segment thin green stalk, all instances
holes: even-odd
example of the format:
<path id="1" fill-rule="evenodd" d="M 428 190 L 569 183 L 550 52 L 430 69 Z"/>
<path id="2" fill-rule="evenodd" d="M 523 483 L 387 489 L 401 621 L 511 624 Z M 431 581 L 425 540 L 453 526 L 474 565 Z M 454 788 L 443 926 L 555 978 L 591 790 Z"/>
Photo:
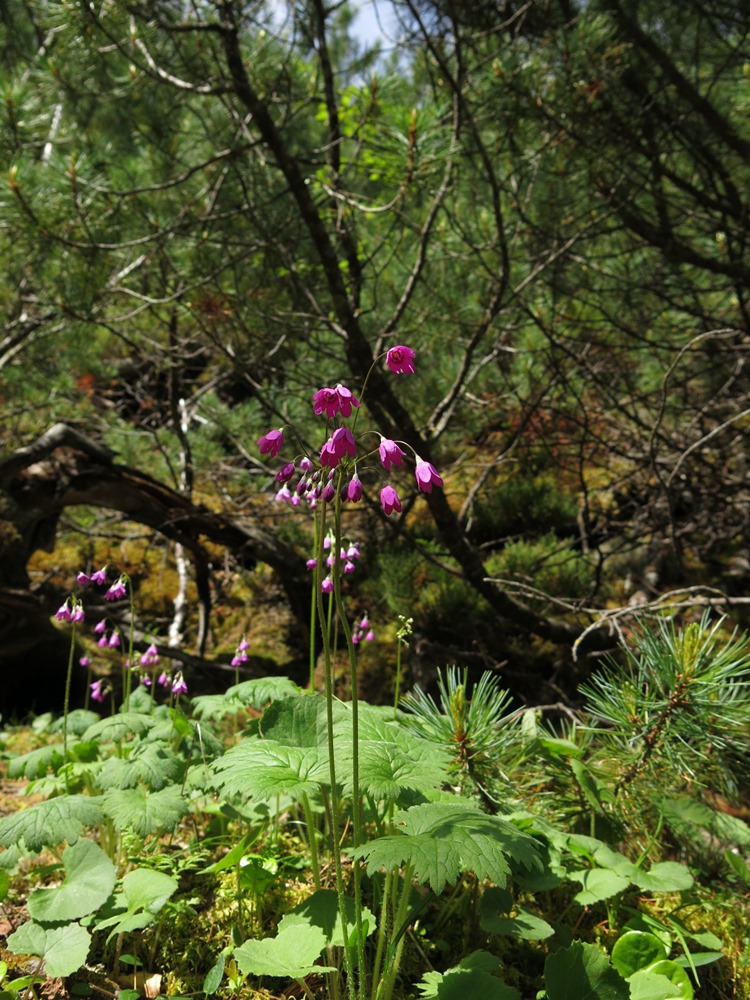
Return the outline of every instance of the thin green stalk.
<path id="1" fill-rule="evenodd" d="M 391 1000 L 397 974 L 401 963 L 407 920 L 408 909 L 412 886 L 413 868 L 411 864 L 407 864 L 404 869 L 402 890 L 398 902 L 393 922 L 393 926 L 396 931 L 397 938 L 390 943 L 386 960 L 386 967 L 378 989 L 377 1000 Z"/>
<path id="2" fill-rule="evenodd" d="M 316 828 L 312 811 L 307 793 L 302 793 L 302 803 L 305 816 L 305 822 L 307 830 L 307 837 L 310 850 L 312 871 L 315 888 L 320 890 L 321 886 L 319 858 L 317 847 Z"/>
<path id="3" fill-rule="evenodd" d="M 124 710 L 128 712 L 132 681 L 132 670 L 134 659 L 134 636 L 135 614 L 135 603 L 132 582 L 128 574 L 122 572 L 122 576 L 126 582 L 127 590 L 129 596 L 130 606 L 130 623 L 127 660 L 123 666 L 123 702 Z"/>
<path id="4" fill-rule="evenodd" d="M 380 973 L 384 952 L 389 930 L 389 910 L 393 871 L 389 869 L 385 875 L 379 922 L 375 957 L 372 970 L 372 985 L 371 1000 L 376 1000 L 376 995 L 379 987 Z"/>
<path id="5" fill-rule="evenodd" d="M 323 564 L 323 540 L 326 505 L 323 503 L 323 513 L 321 519 L 316 568 L 314 576 L 318 617 L 322 635 L 325 669 L 325 691 L 327 722 L 327 741 L 329 761 L 329 773 L 331 788 L 331 843 L 335 874 L 338 903 L 344 941 L 344 956 L 348 991 L 350 1000 L 357 1000 L 353 970 L 352 954 L 348 944 L 347 922 L 340 848 L 338 840 L 338 820 L 340 809 L 336 775 L 333 718 L 333 686 L 330 636 L 321 587 L 321 571 Z"/>
<path id="6" fill-rule="evenodd" d="M 337 489 L 335 505 L 335 554 L 333 566 L 334 593 L 339 622 L 345 638 L 349 659 L 351 684 L 352 740 L 352 805 L 353 839 L 355 848 L 361 843 L 362 831 L 361 800 L 359 778 L 359 721 L 358 698 L 358 675 L 356 650 L 341 593 L 341 575 L 339 554 L 341 549 L 341 491 Z M 355 921 L 359 975 L 358 980 L 358 997 L 363 1000 L 367 990 L 367 975 L 365 963 L 361 889 L 361 864 L 355 859 L 353 863 L 355 911 Z"/>
<path id="7" fill-rule="evenodd" d="M 69 656 L 64 695 L 63 734 L 63 757 L 65 764 L 65 776 L 66 790 L 67 792 L 69 782 L 67 766 L 68 754 L 68 720 L 74 656 L 75 652 L 76 624 L 73 621 L 71 628 L 71 638 Z"/>

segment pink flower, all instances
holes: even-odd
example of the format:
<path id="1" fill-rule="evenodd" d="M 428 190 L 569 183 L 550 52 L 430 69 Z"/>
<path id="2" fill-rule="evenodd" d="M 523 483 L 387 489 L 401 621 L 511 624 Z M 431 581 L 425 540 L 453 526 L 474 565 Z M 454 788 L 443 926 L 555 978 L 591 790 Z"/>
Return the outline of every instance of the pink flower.
<path id="1" fill-rule="evenodd" d="M 284 442 L 283 429 L 272 430 L 256 441 L 259 446 L 261 454 L 269 454 L 270 458 L 275 458 L 278 454 Z"/>
<path id="2" fill-rule="evenodd" d="M 79 572 L 76 577 L 76 581 L 80 587 L 85 587 L 89 583 L 91 578 L 84 572 Z"/>
<path id="3" fill-rule="evenodd" d="M 345 563 L 343 570 L 344 574 L 350 574 L 355 572 L 356 568 L 356 564 L 348 559 Z"/>
<path id="4" fill-rule="evenodd" d="M 100 637 L 96 645 L 100 648 L 107 648 L 108 642 L 106 634 L 105 634 Z"/>
<path id="5" fill-rule="evenodd" d="M 124 578 L 121 575 L 116 582 L 110 586 L 104 596 L 106 600 L 112 601 L 120 599 L 126 596 L 127 592 Z"/>
<path id="6" fill-rule="evenodd" d="M 356 444 L 352 432 L 347 428 L 340 427 L 336 429 L 321 450 L 321 464 L 334 469 L 347 454 L 353 458 L 356 454 Z"/>
<path id="7" fill-rule="evenodd" d="M 360 629 L 364 630 L 369 629 L 370 625 L 369 619 L 366 613 L 362 618 L 359 624 Z"/>
<path id="8" fill-rule="evenodd" d="M 157 683 L 163 687 L 168 687 L 170 683 L 170 679 L 169 675 L 166 671 L 162 671 L 157 679 Z"/>
<path id="9" fill-rule="evenodd" d="M 291 492 L 285 484 L 279 489 L 275 495 L 275 502 L 283 502 L 290 503 L 292 496 Z"/>
<path id="10" fill-rule="evenodd" d="M 95 681 L 90 684 L 91 699 L 97 702 L 102 702 L 105 700 L 106 690 L 106 681 L 100 679 Z"/>
<path id="11" fill-rule="evenodd" d="M 145 687 L 149 687 L 152 685 L 152 681 L 150 676 L 148 675 L 144 675 L 141 682 Z"/>
<path id="12" fill-rule="evenodd" d="M 237 650 L 243 652 L 250 648 L 250 645 L 243 636 L 243 639 L 238 643 Z"/>
<path id="13" fill-rule="evenodd" d="M 159 662 L 158 652 L 155 645 L 153 643 L 148 646 L 146 651 L 142 654 L 139 661 L 141 666 L 156 666 Z"/>
<path id="14" fill-rule="evenodd" d="M 313 470 L 313 462 L 309 457 L 305 456 L 299 461 L 299 468 L 303 473 L 307 473 Z"/>
<path id="15" fill-rule="evenodd" d="M 415 374 L 414 363 L 417 354 L 409 347 L 404 345 L 397 345 L 388 350 L 386 356 L 386 362 L 391 371 L 397 374 Z"/>
<path id="16" fill-rule="evenodd" d="M 101 569 L 91 574 L 90 578 L 91 582 L 97 585 L 104 586 L 107 582 L 107 568 L 106 566 Z"/>
<path id="17" fill-rule="evenodd" d="M 339 383 L 334 389 L 324 387 L 313 395 L 314 413 L 320 415 L 324 415 L 331 420 L 339 413 L 345 418 L 349 417 L 352 412 L 352 407 L 358 408 L 361 404 L 348 388 Z"/>
<path id="18" fill-rule="evenodd" d="M 182 672 L 178 671 L 175 675 L 172 684 L 172 692 L 174 695 L 187 694 L 188 690 L 187 685 L 183 677 Z"/>
<path id="19" fill-rule="evenodd" d="M 90 664 L 90 659 L 84 655 L 79 658 L 79 665 L 84 668 L 87 668 Z"/>
<path id="20" fill-rule="evenodd" d="M 360 501 L 362 498 L 363 490 L 361 481 L 355 472 L 347 487 L 347 496 L 348 500 L 355 503 Z"/>
<path id="21" fill-rule="evenodd" d="M 354 559 L 359 558 L 360 554 L 359 549 L 357 543 L 350 543 L 346 551 L 346 557 L 349 559 Z"/>
<path id="22" fill-rule="evenodd" d="M 55 617 L 60 621 L 71 621 L 72 617 L 68 599 L 56 612 Z"/>
<path id="23" fill-rule="evenodd" d="M 443 480 L 432 464 L 423 460 L 417 456 L 417 461 L 415 473 L 418 489 L 427 494 L 431 493 L 433 484 L 440 487 L 443 487 Z"/>
<path id="24" fill-rule="evenodd" d="M 285 483 L 289 481 L 296 472 L 294 463 L 288 463 L 275 475 L 275 481 Z"/>
<path id="25" fill-rule="evenodd" d="M 365 641 L 370 642 L 374 641 L 375 637 L 374 631 L 370 630 L 364 636 Z"/>
<path id="26" fill-rule="evenodd" d="M 100 635 L 106 632 L 106 620 L 100 620 L 94 627 L 93 632 Z"/>
<path id="27" fill-rule="evenodd" d="M 321 590 L 325 593 L 332 593 L 334 590 L 334 583 L 331 577 L 327 576 L 321 583 Z"/>
<path id="28" fill-rule="evenodd" d="M 120 639 L 119 634 L 115 631 L 113 631 L 109 639 L 108 644 L 109 648 L 118 648 L 120 645 Z"/>
<path id="29" fill-rule="evenodd" d="M 395 489 L 391 485 L 387 485 L 381 489 L 380 500 L 383 511 L 389 517 L 394 510 L 400 512 L 402 508 L 399 497 Z"/>
<path id="30" fill-rule="evenodd" d="M 316 568 L 317 564 L 317 559 L 311 558 L 306 561 L 306 567 L 308 570 L 312 570 Z"/>
<path id="31" fill-rule="evenodd" d="M 390 469 L 391 464 L 398 466 L 402 465 L 403 460 L 405 453 L 396 442 L 390 439 L 381 439 L 379 447 L 380 460 L 383 466 L 386 470 Z"/>

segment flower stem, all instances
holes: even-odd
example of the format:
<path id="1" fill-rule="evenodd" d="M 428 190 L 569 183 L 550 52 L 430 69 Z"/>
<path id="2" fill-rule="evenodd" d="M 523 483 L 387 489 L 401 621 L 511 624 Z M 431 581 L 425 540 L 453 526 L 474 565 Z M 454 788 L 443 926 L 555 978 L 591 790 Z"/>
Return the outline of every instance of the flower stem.
<path id="1" fill-rule="evenodd" d="M 68 720 L 74 656 L 75 652 L 76 626 L 73 622 L 71 629 L 71 639 L 64 695 L 63 730 L 63 757 L 66 767 L 65 779 L 66 787 L 66 791 L 68 788 L 68 774 L 67 769 L 68 749 Z"/>
<path id="2" fill-rule="evenodd" d="M 323 543 L 326 509 L 327 505 L 323 504 L 318 542 L 317 563 L 314 578 L 318 619 L 322 635 L 325 669 L 325 691 L 327 722 L 327 742 L 329 762 L 329 774 L 331 789 L 330 827 L 331 845 L 334 864 L 339 912 L 344 940 L 344 959 L 347 978 L 347 985 L 350 1000 L 357 1000 L 355 982 L 353 972 L 353 957 L 348 942 L 346 908 L 338 829 L 340 807 L 336 773 L 333 716 L 333 682 L 329 624 L 326 613 L 321 586 L 323 559 Z"/>
<path id="3" fill-rule="evenodd" d="M 337 489 L 335 507 L 335 556 L 333 569 L 334 593 L 339 621 L 345 637 L 349 658 L 351 686 L 352 738 L 352 804 L 353 838 L 355 849 L 361 842 L 361 801 L 359 781 L 359 721 L 358 698 L 358 676 L 356 650 L 341 593 L 341 574 L 339 554 L 341 549 L 341 491 Z M 359 973 L 358 982 L 358 996 L 364 1000 L 367 980 L 364 951 L 364 937 L 362 919 L 361 878 L 361 865 L 356 858 L 353 862 L 355 909 L 355 922 Z"/>

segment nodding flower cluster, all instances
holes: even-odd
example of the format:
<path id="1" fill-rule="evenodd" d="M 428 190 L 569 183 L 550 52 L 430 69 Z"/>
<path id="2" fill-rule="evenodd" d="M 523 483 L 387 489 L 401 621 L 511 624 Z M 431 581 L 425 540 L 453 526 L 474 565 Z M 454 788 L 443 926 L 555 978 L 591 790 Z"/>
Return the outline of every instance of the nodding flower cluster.
<path id="1" fill-rule="evenodd" d="M 325 559 L 325 564 L 329 571 L 327 575 L 321 582 L 321 588 L 324 593 L 332 593 L 334 589 L 333 570 L 336 563 L 336 556 L 334 552 L 330 551 L 335 543 L 334 533 L 329 532 L 323 540 L 323 549 L 329 553 Z M 360 556 L 360 551 L 357 543 L 350 542 L 341 546 L 338 555 L 338 560 L 342 567 L 343 574 L 350 575 L 356 571 L 356 561 Z M 314 570 L 317 566 L 317 558 L 309 558 L 306 563 L 307 570 Z"/>
<path id="2" fill-rule="evenodd" d="M 306 455 L 297 462 L 287 462 L 274 477 L 281 484 L 275 499 L 297 507 L 305 499 L 310 506 L 315 506 L 319 501 L 330 502 L 335 498 L 337 487 L 334 483 L 337 468 L 347 476 L 339 475 L 337 482 L 342 500 L 355 503 L 362 499 L 364 490 L 357 471 L 357 443 L 352 429 L 339 423 L 334 427 L 321 449 L 317 464 Z M 349 388 L 339 383 L 333 387 L 323 387 L 313 394 L 313 412 L 331 421 L 346 420 L 362 405 Z M 415 374 L 415 353 L 409 346 L 397 345 L 386 352 L 386 366 L 395 374 Z M 433 465 L 414 453 L 416 486 L 421 493 L 430 494 L 434 486 L 442 487 L 443 480 Z M 377 452 L 382 468 L 387 472 L 393 467 L 402 466 L 407 455 L 398 442 L 381 436 Z M 284 445 L 284 427 L 267 432 L 257 441 L 261 453 L 275 459 Z M 388 483 L 380 489 L 380 502 L 383 512 L 388 516 L 403 509 L 396 488 Z"/>
<path id="3" fill-rule="evenodd" d="M 103 597 L 108 601 L 115 601 L 127 596 L 129 579 L 123 572 L 109 585 L 107 566 L 91 573 L 79 572 L 75 581 L 82 590 L 90 584 L 108 588 Z M 94 634 L 98 636 L 97 646 L 102 649 L 116 650 L 122 646 L 121 633 L 117 625 L 104 617 L 93 628 Z M 150 668 L 153 674 L 160 661 L 156 645 L 151 643 L 140 657 L 137 667 L 133 666 L 132 670 L 142 672 L 142 683 L 147 687 L 151 686 L 152 679 L 147 672 Z M 85 618 L 83 604 L 80 598 L 71 595 L 58 610 L 55 615 L 58 620 L 76 623 L 83 622 Z M 163 669 L 156 682 L 171 691 L 174 696 L 187 693 L 187 685 L 180 670 L 175 675 Z M 104 678 L 93 681 L 90 685 L 91 700 L 101 702 L 111 690 L 111 684 Z M 79 661 L 80 666 L 88 669 L 91 665 L 88 656 L 82 656 Z M 132 669 L 128 659 L 125 663 L 126 668 Z"/>

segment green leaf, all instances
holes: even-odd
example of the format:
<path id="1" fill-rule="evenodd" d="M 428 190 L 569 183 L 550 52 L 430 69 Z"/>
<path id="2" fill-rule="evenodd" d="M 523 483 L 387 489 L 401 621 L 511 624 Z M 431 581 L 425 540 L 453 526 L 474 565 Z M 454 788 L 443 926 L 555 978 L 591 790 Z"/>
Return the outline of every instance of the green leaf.
<path id="1" fill-rule="evenodd" d="M 313 973 L 336 971 L 334 967 L 319 966 L 314 965 L 326 944 L 325 936 L 321 928 L 307 924 L 295 924 L 287 927 L 284 931 L 280 930 L 276 937 L 259 940 L 248 940 L 235 950 L 234 954 L 241 972 L 245 974 L 266 975 L 298 979 Z"/>
<path id="2" fill-rule="evenodd" d="M 227 689 L 226 696 L 244 707 L 262 708 L 272 702 L 304 694 L 301 688 L 287 677 L 265 677 L 242 682 Z"/>
<path id="3" fill-rule="evenodd" d="M 102 742 L 112 742 L 119 743 L 131 735 L 142 736 L 155 724 L 155 720 L 149 715 L 135 712 L 123 712 L 116 715 L 100 720 L 87 728 L 83 737 L 86 741 L 95 740 Z"/>
<path id="4" fill-rule="evenodd" d="M 510 873 L 509 856 L 528 869 L 541 867 L 536 842 L 503 818 L 488 815 L 469 805 L 438 802 L 422 804 L 396 815 L 395 824 L 403 830 L 403 834 L 382 837 L 355 850 L 355 856 L 366 859 L 368 871 L 381 868 L 392 869 L 408 863 L 413 866 L 415 876 L 419 881 L 428 883 L 437 894 L 449 883 L 453 883 L 462 871 L 473 871 L 479 880 L 488 879 L 502 886 Z"/>
<path id="5" fill-rule="evenodd" d="M 227 751 L 225 755 L 213 764 L 212 768 L 218 775 L 218 783 L 226 795 L 238 795 L 255 798 L 261 801 L 272 799 L 277 795 L 286 794 L 297 800 L 305 793 L 311 794 L 322 783 L 326 782 L 328 775 L 327 754 L 323 760 L 317 747 L 296 747 L 281 744 L 269 739 L 250 738 Z"/>
<path id="6" fill-rule="evenodd" d="M 4 901 L 7 897 L 10 885 L 10 879 L 4 868 L 0 868 L 0 902 Z M 0 983 L 3 977 L 0 975 Z"/>
<path id="7" fill-rule="evenodd" d="M 638 869 L 632 879 L 635 884 L 644 891 L 659 892 L 676 892 L 690 889 L 694 883 L 694 879 L 686 866 L 678 862 L 666 861 L 653 864 L 648 872 Z"/>
<path id="8" fill-rule="evenodd" d="M 56 772 L 64 760 L 62 752 L 63 748 L 62 744 L 49 744 L 12 759 L 7 763 L 8 778 L 15 779 L 25 778 L 31 780 L 42 777 L 50 771 Z"/>
<path id="9" fill-rule="evenodd" d="M 81 838 L 65 848 L 62 858 L 66 876 L 62 884 L 57 888 L 33 890 L 28 901 L 29 915 L 38 922 L 72 921 L 94 912 L 108 899 L 114 887 L 116 878 L 116 868 L 101 848 L 92 841 Z"/>
<path id="10" fill-rule="evenodd" d="M 208 996 L 215 994 L 218 990 L 224 975 L 225 964 L 226 960 L 226 953 L 223 949 L 216 962 L 209 970 L 205 977 L 201 988 L 202 992 Z"/>
<path id="11" fill-rule="evenodd" d="M 723 951 L 711 951 L 709 952 L 691 952 L 689 958 L 685 955 L 679 956 L 674 959 L 674 962 L 683 968 L 698 967 L 716 962 L 724 957 Z"/>
<path id="12" fill-rule="evenodd" d="M 142 837 L 161 831 L 171 830 L 188 811 L 188 806 L 183 797 L 180 788 L 172 785 L 158 791 L 149 792 L 144 789 L 108 789 L 101 798 L 102 807 L 106 815 L 111 818 L 115 827 L 119 831 L 130 830 Z"/>
<path id="13" fill-rule="evenodd" d="M 130 788 L 142 783 L 154 790 L 158 790 L 179 780 L 182 775 L 183 763 L 173 751 L 163 745 L 149 743 L 136 746 L 129 755 L 122 757 L 111 757 L 107 760 L 97 778 L 97 785 L 104 790 L 111 788 Z"/>
<path id="14" fill-rule="evenodd" d="M 626 978 L 656 961 L 667 957 L 667 952 L 661 941 L 651 933 L 635 930 L 631 930 L 620 936 L 612 949 L 611 956 L 612 964 L 622 976 Z"/>
<path id="15" fill-rule="evenodd" d="M 337 894 L 335 890 L 317 889 L 313 894 L 282 917 L 279 926 L 279 931 L 303 925 L 316 927 L 322 931 L 326 944 L 342 947 L 344 943 L 344 936 L 341 924 Z M 345 897 L 347 924 L 350 930 L 355 925 L 355 906 L 353 898 Z M 365 937 L 377 927 L 375 917 L 367 907 L 363 907 L 362 914 L 363 925 L 367 924 L 368 932 Z"/>
<path id="16" fill-rule="evenodd" d="M 63 731 L 65 724 L 67 724 L 68 735 L 81 736 L 87 729 L 100 720 L 100 715 L 95 711 L 88 709 L 75 709 L 68 713 L 67 720 L 62 716 L 55 720 L 49 728 L 51 732 L 57 733 Z"/>
<path id="17" fill-rule="evenodd" d="M 556 931 L 549 923 L 542 918 L 524 909 L 518 909 L 514 917 L 497 917 L 491 929 L 493 933 L 510 936 L 522 940 L 543 940 L 553 935 Z"/>
<path id="18" fill-rule="evenodd" d="M 359 744 L 360 766 L 359 771 L 360 791 L 376 799 L 396 799 L 402 791 L 410 789 L 421 791 L 440 788 L 445 782 L 450 759 L 448 754 L 439 748 L 424 741 L 411 740 L 411 745 L 405 747 L 396 738 L 391 741 L 360 739 Z M 351 768 L 346 765 L 351 761 L 352 749 L 349 743 L 344 754 L 337 753 L 337 760 L 341 760 L 345 769 L 343 784 L 345 793 L 352 794 Z"/>
<path id="19" fill-rule="evenodd" d="M 517 990 L 506 985 L 493 974 L 499 969 L 501 963 L 496 957 L 482 951 L 477 951 L 464 958 L 458 965 L 443 972 L 426 972 L 418 986 L 424 1000 L 465 1000 L 469 998 L 480 997 L 484 1000 L 520 1000 L 520 995 Z"/>
<path id="20" fill-rule="evenodd" d="M 609 898 L 622 892 L 629 887 L 631 880 L 609 869 L 602 869 L 596 868 L 569 873 L 569 879 L 582 882 L 583 888 L 573 897 L 582 905 L 590 905 Z"/>
<path id="21" fill-rule="evenodd" d="M 44 928 L 30 919 L 7 938 L 7 946 L 14 954 L 30 954 L 43 958 L 47 975 L 54 978 L 63 978 L 72 974 L 85 964 L 91 943 L 91 937 L 88 931 L 75 922 L 61 927 Z"/>
<path id="22" fill-rule="evenodd" d="M 65 841 L 73 842 L 80 836 L 84 828 L 102 822 L 104 815 L 97 801 L 86 795 L 67 795 L 37 803 L 0 819 L 0 844 L 9 847 L 23 841 L 30 852 L 38 852 L 44 847 L 53 847 Z"/>
<path id="23" fill-rule="evenodd" d="M 545 985 L 549 1000 L 629 1000 L 629 992 L 628 985 L 609 963 L 606 956 L 594 945 L 576 941 L 570 947 L 556 951 L 548 957 L 545 963 Z"/>
<path id="24" fill-rule="evenodd" d="M 97 922 L 96 926 L 99 931 L 112 926 L 108 941 L 117 934 L 147 927 L 151 924 L 172 895 L 177 891 L 178 881 L 165 873 L 145 868 L 137 868 L 126 874 L 122 883 L 122 889 L 112 899 L 112 909 L 122 911 Z"/>
<path id="25" fill-rule="evenodd" d="M 687 972 L 675 962 L 668 960 L 661 960 L 654 963 L 647 968 L 637 972 L 629 978 L 630 990 L 630 1000 L 693 1000 L 694 990 Z"/>

